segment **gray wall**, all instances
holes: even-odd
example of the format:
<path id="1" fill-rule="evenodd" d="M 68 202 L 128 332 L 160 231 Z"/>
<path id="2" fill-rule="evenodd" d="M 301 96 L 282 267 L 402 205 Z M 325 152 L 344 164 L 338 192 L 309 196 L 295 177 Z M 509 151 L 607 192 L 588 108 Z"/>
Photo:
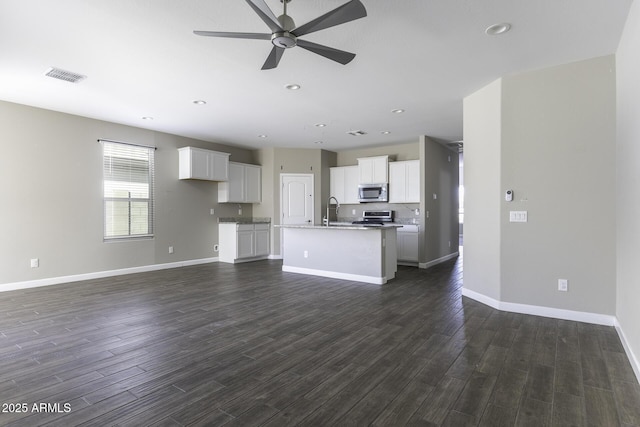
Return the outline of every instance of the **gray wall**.
<path id="1" fill-rule="evenodd" d="M 2 149 L 0 160 L 0 232 L 2 240 L 0 247 L 0 284 L 214 257 L 213 245 L 217 242 L 217 218 L 221 216 L 237 216 L 237 205 L 217 204 L 217 183 L 178 180 L 178 147 L 191 145 L 231 153 L 231 160 L 252 163 L 254 153 L 240 148 L 208 143 L 161 133 L 0 101 L 0 142 Z M 99 138 L 117 140 L 156 146 L 156 226 L 154 239 L 103 243 L 102 164 L 102 146 L 97 142 Z M 30 258 L 40 258 L 40 268 L 30 268 Z M 252 216 L 251 205 L 243 205 L 243 216 Z M 174 246 L 174 254 L 168 254 L 168 245 Z M 215 208 L 215 216 L 210 215 L 210 208 Z"/>
<path id="2" fill-rule="evenodd" d="M 514 189 L 515 201 L 502 203 L 501 217 L 502 275 L 502 297 L 506 301 L 611 315 L 615 313 L 615 86 L 615 59 L 612 55 L 505 78 L 503 82 L 501 174 L 502 190 Z M 529 210 L 529 223 L 520 225 L 508 222 L 509 210 Z M 566 293 L 557 292 L 558 278 L 568 279 L 570 290 Z"/>
<path id="3" fill-rule="evenodd" d="M 500 272 L 500 244 L 501 166 L 500 162 L 501 138 L 501 99 L 502 81 L 498 80 L 464 99 L 463 107 L 464 125 L 464 172 L 465 194 L 464 241 L 464 287 L 498 301 L 501 295 L 500 288 L 501 281 Z"/>
<path id="4" fill-rule="evenodd" d="M 342 150 L 337 152 L 337 164 L 334 166 L 344 166 L 357 165 L 357 159 L 361 157 L 369 157 L 383 155 L 389 155 L 394 161 L 412 160 L 419 159 L 420 153 L 419 144 L 415 141 L 411 142 L 403 143 L 360 149 Z"/>
<path id="5" fill-rule="evenodd" d="M 609 315 L 615 313 L 615 98 L 614 56 L 608 56 L 504 78 L 468 98 L 465 104 L 465 144 L 466 222 L 465 251 L 465 288 L 507 302 Z M 529 223 L 509 223 L 509 210 L 527 210 Z M 558 278 L 569 279 L 569 293 L 557 292 Z M 511 188 L 516 196 L 513 202 L 504 202 L 504 191 Z M 482 179 L 483 172 L 491 175 Z M 495 114 L 499 104 L 500 115 Z M 499 257 L 494 256 L 499 247 Z"/>
<path id="6" fill-rule="evenodd" d="M 640 81 L 638 77 L 640 70 L 640 3 L 633 2 L 616 57 L 617 81 L 617 129 L 618 133 L 617 150 L 617 192 L 616 197 L 617 219 L 617 300 L 616 314 L 630 348 L 635 357 L 636 369 L 640 355 L 640 290 L 638 270 L 638 261 L 640 257 L 640 201 L 640 121 Z M 640 373 L 637 369 L 636 374 L 640 380 Z"/>
<path id="7" fill-rule="evenodd" d="M 458 252 L 459 233 L 458 214 L 459 154 L 422 135 L 420 142 L 421 176 L 423 184 L 423 192 L 420 205 L 422 218 L 420 259 L 420 263 L 428 263 Z"/>

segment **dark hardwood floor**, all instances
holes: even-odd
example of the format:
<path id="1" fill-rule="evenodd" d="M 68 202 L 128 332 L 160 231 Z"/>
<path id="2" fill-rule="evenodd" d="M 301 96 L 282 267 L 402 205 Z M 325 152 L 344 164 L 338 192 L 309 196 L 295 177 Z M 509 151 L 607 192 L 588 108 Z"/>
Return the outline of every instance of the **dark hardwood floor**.
<path id="1" fill-rule="evenodd" d="M 614 328 L 503 312 L 461 297 L 462 263 L 460 258 L 426 270 L 400 266 L 396 280 L 381 286 L 284 273 L 278 260 L 236 265 L 219 263 L 0 293 L 0 425 L 191 426 L 373 425 L 522 426 L 640 426 L 640 389 Z"/>

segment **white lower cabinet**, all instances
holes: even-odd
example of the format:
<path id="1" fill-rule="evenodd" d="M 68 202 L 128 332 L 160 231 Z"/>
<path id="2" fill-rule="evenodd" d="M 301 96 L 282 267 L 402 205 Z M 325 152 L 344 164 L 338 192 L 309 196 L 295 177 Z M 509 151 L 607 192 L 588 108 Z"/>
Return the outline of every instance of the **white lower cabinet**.
<path id="1" fill-rule="evenodd" d="M 405 225 L 401 228 L 398 228 L 397 233 L 397 257 L 398 263 L 409 263 L 413 265 L 417 264 L 419 259 L 419 225 Z"/>
<path id="2" fill-rule="evenodd" d="M 219 226 L 219 262 L 235 263 L 251 261 L 267 258 L 269 254 L 269 243 L 270 223 L 243 224 L 239 223 L 221 223 Z"/>

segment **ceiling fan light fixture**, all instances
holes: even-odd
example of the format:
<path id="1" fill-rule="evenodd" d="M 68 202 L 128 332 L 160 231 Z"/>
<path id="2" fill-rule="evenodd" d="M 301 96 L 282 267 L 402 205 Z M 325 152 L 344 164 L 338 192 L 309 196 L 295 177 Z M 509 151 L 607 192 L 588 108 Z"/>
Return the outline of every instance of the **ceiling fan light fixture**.
<path id="1" fill-rule="evenodd" d="M 488 27 L 485 31 L 486 34 L 491 36 L 495 35 L 499 35 L 503 34 L 507 32 L 511 29 L 511 24 L 507 23 L 498 23 L 500 24 L 495 24 Z"/>

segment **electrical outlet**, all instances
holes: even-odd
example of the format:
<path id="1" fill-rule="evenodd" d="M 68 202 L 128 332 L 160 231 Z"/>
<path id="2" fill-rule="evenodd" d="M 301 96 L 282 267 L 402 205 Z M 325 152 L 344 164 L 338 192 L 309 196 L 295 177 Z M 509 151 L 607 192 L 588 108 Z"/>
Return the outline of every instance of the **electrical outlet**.
<path id="1" fill-rule="evenodd" d="M 568 280 L 566 279 L 558 279 L 558 291 L 567 292 L 568 290 Z"/>
<path id="2" fill-rule="evenodd" d="M 169 254 L 173 254 L 174 253 L 174 249 L 173 246 L 169 246 L 168 249 Z"/>
<path id="3" fill-rule="evenodd" d="M 308 258 L 308 254 L 309 255 L 307 250 L 306 249 L 303 253 L 304 258 Z"/>
<path id="4" fill-rule="evenodd" d="M 214 252 L 218 252 L 219 250 L 219 245 L 217 244 L 215 244 L 213 248 L 214 250 Z"/>
<path id="5" fill-rule="evenodd" d="M 30 260 L 30 264 L 31 268 L 38 268 L 39 266 L 39 259 L 37 258 Z"/>
<path id="6" fill-rule="evenodd" d="M 210 211 L 210 215 L 214 215 L 214 208 L 211 208 Z"/>

